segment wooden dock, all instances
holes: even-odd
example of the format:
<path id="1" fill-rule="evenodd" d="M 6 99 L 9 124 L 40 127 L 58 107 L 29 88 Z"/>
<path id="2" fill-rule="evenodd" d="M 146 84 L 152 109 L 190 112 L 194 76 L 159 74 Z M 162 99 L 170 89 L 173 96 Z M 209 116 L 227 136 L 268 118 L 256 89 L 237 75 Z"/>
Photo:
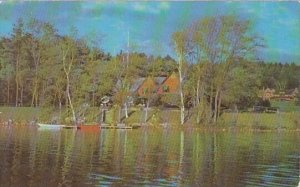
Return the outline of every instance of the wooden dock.
<path id="1" fill-rule="evenodd" d="M 77 129 L 78 127 L 74 125 L 66 125 L 62 128 L 67 129 Z"/>
<path id="2" fill-rule="evenodd" d="M 122 125 L 124 124 L 120 125 L 119 124 L 117 125 L 101 125 L 101 129 L 136 129 L 140 127 L 141 126 L 132 126 Z"/>
<path id="3" fill-rule="evenodd" d="M 102 125 L 97 125 L 97 129 L 125 129 L 137 129 L 141 127 L 142 126 L 136 125 L 129 125 L 121 124 L 113 125 L 109 124 L 106 124 Z M 81 126 L 67 125 L 65 126 L 64 126 L 61 128 L 68 129 L 74 129 L 83 130 L 85 128 L 91 128 L 94 129 L 94 126 L 90 125 Z M 81 127 L 85 127 L 83 128 Z"/>

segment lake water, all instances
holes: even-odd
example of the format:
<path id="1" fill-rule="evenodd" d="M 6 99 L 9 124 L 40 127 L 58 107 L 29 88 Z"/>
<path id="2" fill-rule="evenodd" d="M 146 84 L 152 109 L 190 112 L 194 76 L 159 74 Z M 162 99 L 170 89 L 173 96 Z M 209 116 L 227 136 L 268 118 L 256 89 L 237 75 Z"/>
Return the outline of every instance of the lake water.
<path id="1" fill-rule="evenodd" d="M 294 132 L 242 133 L 226 132 L 208 133 L 198 131 L 164 130 L 160 129 L 116 130 L 103 130 L 99 133 L 85 132 L 69 130 L 53 131 L 42 130 L 32 127 L 0 127 L 0 186 L 23 186 L 107 186 L 231 186 L 297 186 L 299 181 L 300 139 L 299 133 Z"/>

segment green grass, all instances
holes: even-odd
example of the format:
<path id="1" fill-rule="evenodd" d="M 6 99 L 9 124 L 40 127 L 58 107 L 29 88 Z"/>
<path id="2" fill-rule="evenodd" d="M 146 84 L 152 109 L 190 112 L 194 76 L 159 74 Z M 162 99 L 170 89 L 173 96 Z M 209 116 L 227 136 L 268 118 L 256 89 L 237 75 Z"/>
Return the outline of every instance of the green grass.
<path id="1" fill-rule="evenodd" d="M 300 112 L 293 111 L 291 112 L 269 113 L 247 113 L 249 112 L 235 114 L 233 113 L 226 113 L 222 114 L 218 122 L 217 127 L 226 128 L 236 127 L 250 129 L 260 129 L 264 130 L 281 128 L 286 129 L 300 129 Z M 11 107 L 0 107 L 0 122 L 9 120 L 7 119 L 12 119 L 16 122 L 21 123 L 27 123 L 35 119 L 36 119 L 40 122 L 50 122 L 53 116 L 59 116 L 59 112 L 57 109 L 47 108 L 17 107 L 19 108 Z M 156 125 L 167 122 L 173 125 L 177 125 L 180 124 L 180 111 L 178 110 L 161 111 L 154 108 L 150 110 L 149 109 L 147 122 Z M 138 108 L 131 108 L 129 112 L 129 118 L 123 120 L 124 123 L 129 124 L 144 122 L 144 111 L 142 111 Z M 99 122 L 100 118 L 100 112 L 98 107 L 90 107 L 85 113 L 85 118 L 87 123 Z M 106 123 L 115 124 L 118 118 L 118 109 L 112 108 L 106 115 Z M 70 112 L 63 110 L 61 117 L 62 123 L 70 123 Z M 193 123 L 195 116 L 192 116 L 188 123 Z M 203 127 L 203 125 L 199 125 L 199 127 Z"/>
<path id="2" fill-rule="evenodd" d="M 274 107 L 278 107 L 281 112 L 300 112 L 300 106 L 297 106 L 295 103 L 297 102 L 293 101 L 271 101 L 271 106 Z"/>
<path id="3" fill-rule="evenodd" d="M 36 117 L 41 114 L 41 110 L 39 109 L 34 108 L 30 107 L 0 107 L 0 113 L 1 111 L 0 118 L 2 120 L 14 119 L 16 121 L 29 121 L 33 120 Z"/>
<path id="4" fill-rule="evenodd" d="M 240 113 L 236 114 L 232 113 L 226 113 L 221 116 L 219 122 L 222 124 L 228 125 L 232 127 L 236 127 L 254 129 L 268 130 L 271 129 L 300 129 L 300 112 L 283 112 L 279 113 Z"/>

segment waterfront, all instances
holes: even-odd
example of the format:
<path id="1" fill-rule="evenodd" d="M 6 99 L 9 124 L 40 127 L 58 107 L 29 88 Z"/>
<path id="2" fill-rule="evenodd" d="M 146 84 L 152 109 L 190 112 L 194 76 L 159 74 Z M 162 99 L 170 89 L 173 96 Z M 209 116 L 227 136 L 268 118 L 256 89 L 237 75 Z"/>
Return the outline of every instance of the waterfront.
<path id="1" fill-rule="evenodd" d="M 16 126 L 6 127 L 2 126 L 0 130 L 0 180 L 1 186 L 283 186 L 297 186 L 299 179 L 299 157 L 300 153 L 299 146 L 299 132 L 281 132 L 283 131 L 242 133 L 226 132 L 204 133 L 195 129 L 185 130 L 148 129 L 128 130 L 103 130 L 98 133 L 64 130 L 53 131 L 45 130 L 40 130 L 32 126 Z"/>

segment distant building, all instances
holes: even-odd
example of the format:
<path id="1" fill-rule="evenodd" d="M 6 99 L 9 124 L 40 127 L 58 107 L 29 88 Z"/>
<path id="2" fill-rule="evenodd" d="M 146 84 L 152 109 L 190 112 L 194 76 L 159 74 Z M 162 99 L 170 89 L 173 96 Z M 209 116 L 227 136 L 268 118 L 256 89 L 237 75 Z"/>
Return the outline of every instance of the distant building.
<path id="1" fill-rule="evenodd" d="M 268 88 L 264 90 L 263 89 L 261 96 L 264 100 L 269 100 L 273 99 L 284 100 L 289 101 L 295 99 L 298 94 L 299 93 L 298 88 L 288 90 L 284 91 L 280 91 L 280 92 L 276 94 L 276 93 L 275 89 L 272 89 Z"/>
<path id="2" fill-rule="evenodd" d="M 289 91 L 288 90 L 288 94 L 289 94 L 294 97 L 296 97 L 299 93 L 299 92 L 298 88 L 294 88 L 296 89 L 293 89 Z"/>
<path id="3" fill-rule="evenodd" d="M 272 89 L 268 88 L 264 90 L 263 91 L 263 96 L 262 96 L 264 100 L 269 100 L 273 98 L 275 94 L 275 89 Z"/>

